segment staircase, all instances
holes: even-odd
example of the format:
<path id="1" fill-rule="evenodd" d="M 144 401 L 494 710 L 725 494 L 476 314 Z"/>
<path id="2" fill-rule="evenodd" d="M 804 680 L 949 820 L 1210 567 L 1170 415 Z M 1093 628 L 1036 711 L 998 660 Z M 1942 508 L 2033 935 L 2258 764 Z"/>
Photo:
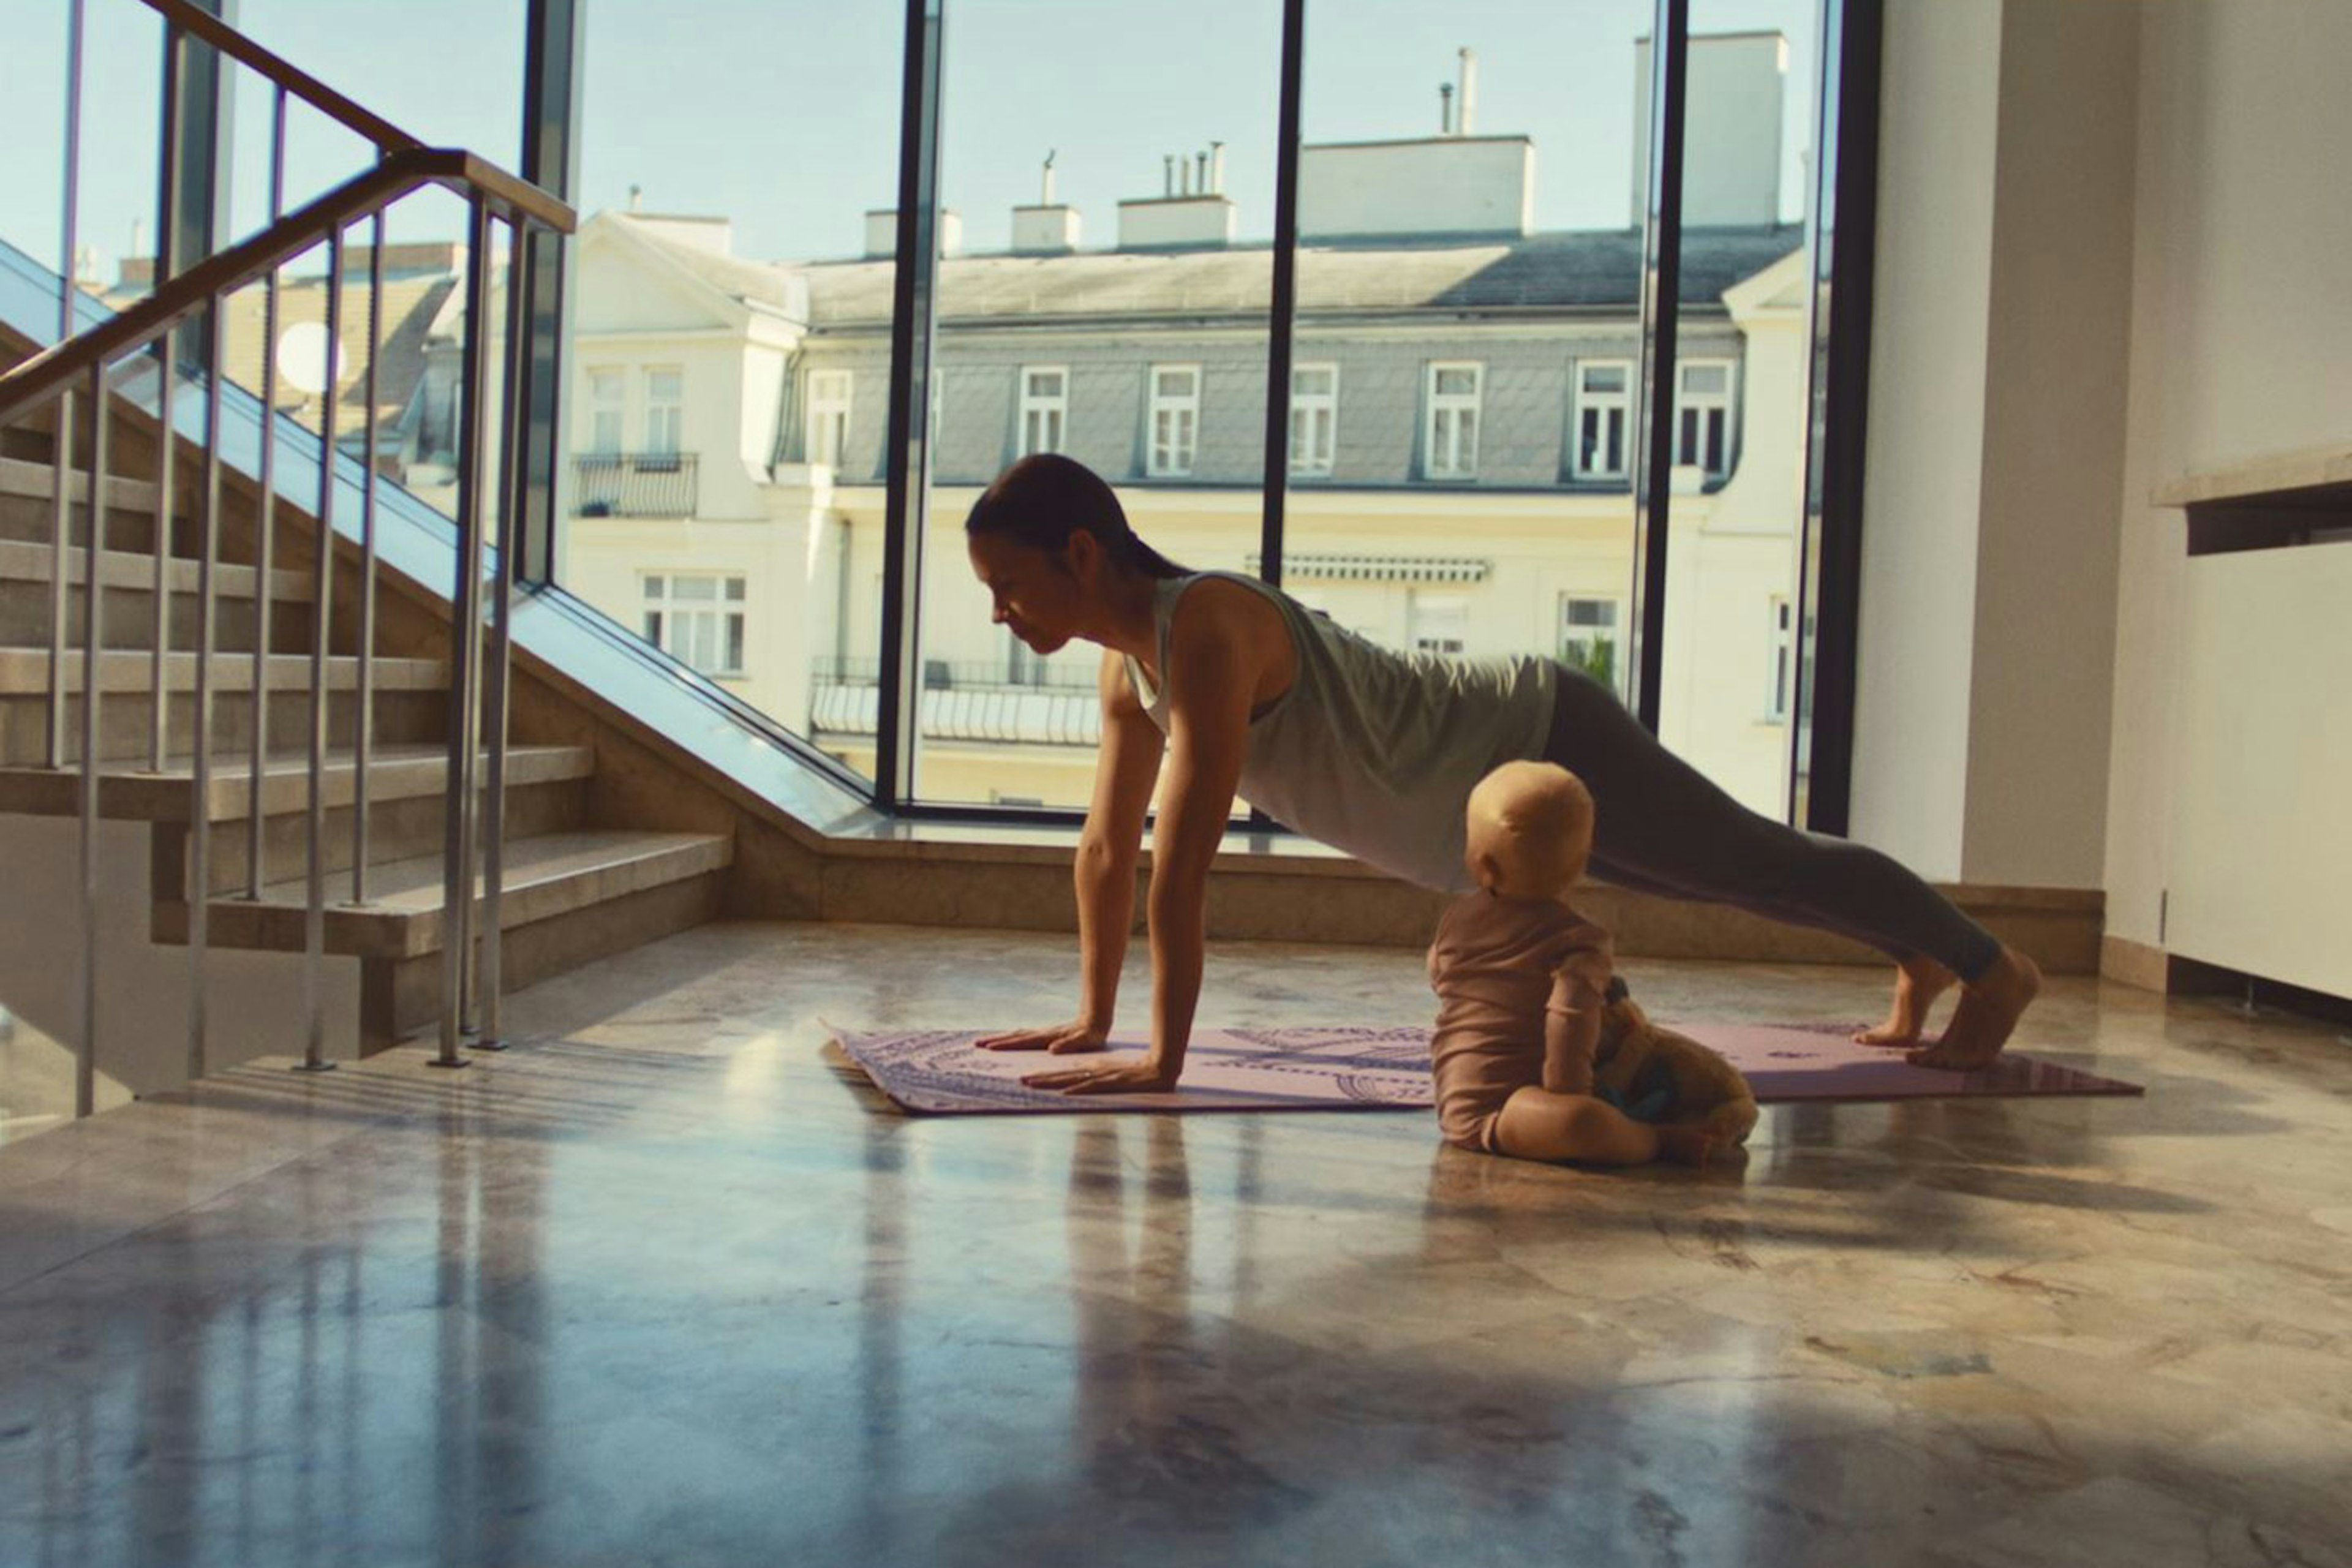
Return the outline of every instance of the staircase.
<path id="1" fill-rule="evenodd" d="M 553 459 L 551 429 L 508 416 L 546 390 L 524 325 L 541 260 L 577 225 L 564 203 L 467 152 L 432 148 L 269 52 L 190 0 L 125 0 L 163 24 L 157 186 L 164 262 L 150 293 L 110 314 L 12 251 L 0 307 L 0 811 L 20 858 L 0 879 L 12 987 L 40 994 L 40 1030 L 72 1051 L 76 1115 L 92 1112 L 100 1054 L 165 1027 L 149 992 L 162 977 L 144 943 L 185 944 L 187 1075 L 271 1047 L 246 1038 L 208 1045 L 208 1017 L 226 983 L 278 1026 L 299 1018 L 306 1067 L 324 1068 L 330 1035 L 380 1050 L 437 1021 L 438 1066 L 465 1066 L 461 1045 L 497 1046 L 499 994 L 718 914 L 736 853 L 732 817 L 642 765 L 616 786 L 600 782 L 614 705 L 516 676 L 512 633 L 524 473 Z M 454 518 L 413 511 L 380 556 L 379 371 L 387 214 L 430 189 L 456 194 L 466 210 L 462 363 L 438 397 L 457 454 Z M 271 104 L 267 223 L 184 261 L 170 226 L 192 210 L 173 103 L 205 75 L 253 79 Z M 280 276 L 293 264 L 323 267 L 330 343 L 358 321 L 363 373 L 333 355 L 314 428 L 278 413 Z M 289 108 L 333 121 L 367 149 L 343 183 L 284 204 Z M 62 258 L 75 258 L 81 82 L 94 68 L 121 76 L 153 60 L 86 63 L 83 6 L 68 10 Z M 265 298 L 259 395 L 229 388 L 224 366 L 233 297 L 250 287 Z M 146 836 L 145 920 L 125 916 L 126 832 Z M 217 949 L 254 955 L 225 984 L 207 966 Z M 357 1020 L 327 1019 L 356 967 Z M 345 405 L 366 422 L 352 450 L 337 438 Z M 0 993 L 0 1024 L 15 1040 L 18 997 Z M 347 287 L 364 289 L 364 315 L 341 316 Z"/>
<path id="2" fill-rule="evenodd" d="M 146 825 L 152 847 L 152 940 L 182 944 L 190 931 L 192 827 L 200 810 L 214 837 L 205 900 L 212 947 L 299 955 L 305 948 L 310 776 L 305 743 L 311 685 L 315 521 L 278 502 L 274 567 L 266 585 L 253 562 L 258 498 L 248 486 L 225 487 L 213 668 L 212 766 L 204 802 L 196 802 L 190 742 L 196 671 L 197 572 L 187 485 L 164 529 L 151 466 L 132 460 L 110 483 L 101 555 L 100 816 Z M 442 1012 L 441 958 L 447 922 L 443 878 L 450 692 L 446 656 L 422 652 L 447 637 L 431 605 L 384 605 L 366 713 L 373 740 L 362 781 L 354 742 L 362 712 L 356 647 L 339 647 L 326 661 L 330 747 L 320 776 L 326 826 L 320 847 L 334 887 L 325 922 L 325 952 L 359 961 L 362 1049 L 383 1049 L 434 1022 Z M 718 915 L 733 836 L 600 819 L 594 805 L 595 746 L 517 739 L 509 749 L 504 783 L 503 988 L 515 989 Z M 41 430 L 16 429 L 0 463 L 0 812 L 67 818 L 79 812 L 85 554 L 89 521 L 85 450 L 68 472 L 65 766 L 47 766 L 57 468 Z M 259 780 L 250 771 L 256 643 L 266 617 L 269 637 L 268 728 Z M 355 624 L 356 559 L 339 576 L 331 627 Z M 161 687 L 154 658 L 159 554 L 166 606 Z M 165 707 L 164 765 L 153 767 L 152 730 L 158 701 Z M 154 429 L 132 406 L 118 404 L 115 428 Z M 194 476 L 198 454 L 183 447 L 175 473 Z M 252 827 L 258 822 L 258 877 L 255 876 Z M 366 835 L 356 832 L 363 792 Z"/>

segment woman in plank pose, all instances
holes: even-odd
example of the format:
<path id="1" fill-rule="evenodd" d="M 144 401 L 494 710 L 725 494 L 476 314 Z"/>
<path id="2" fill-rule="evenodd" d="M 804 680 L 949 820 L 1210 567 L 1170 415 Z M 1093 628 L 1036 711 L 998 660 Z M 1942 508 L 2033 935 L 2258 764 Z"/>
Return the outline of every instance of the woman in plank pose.
<path id="1" fill-rule="evenodd" d="M 1071 458 L 1042 454 L 1016 461 L 984 491 L 965 523 L 971 565 L 993 599 L 993 619 L 1040 655 L 1081 639 L 1101 646 L 1102 736 L 1092 799 L 1075 868 L 1082 966 L 1079 1009 L 1070 1023 L 991 1037 L 984 1047 L 1062 1054 L 1101 1050 L 1109 1036 L 1129 933 L 1142 826 L 1164 767 L 1148 909 L 1153 981 L 1150 1047 L 1143 1059 L 1040 1071 L 1024 1081 L 1076 1094 L 1168 1089 L 1179 1080 L 1202 980 L 1207 876 L 1237 795 L 1289 826 L 1422 887 L 1465 892 L 1465 805 L 1474 785 L 1500 763 L 1521 759 L 1557 762 L 1585 782 L 1598 813 L 1590 869 L 1608 882 L 1671 898 L 1724 902 L 1782 921 L 1835 931 L 1885 952 L 1899 969 L 1889 1018 L 1859 1038 L 1910 1050 L 1918 1065 L 1967 1070 L 1992 1061 L 2038 991 L 2040 973 L 1891 858 L 1854 842 L 1802 832 L 1749 811 L 1662 746 L 1600 682 L 1547 658 L 1465 660 L 1395 653 L 1360 637 L 1251 577 L 1181 569 L 1134 534 L 1109 485 Z M 1939 1040 L 1918 1046 L 1931 1005 L 1957 982 L 1961 998 Z"/>

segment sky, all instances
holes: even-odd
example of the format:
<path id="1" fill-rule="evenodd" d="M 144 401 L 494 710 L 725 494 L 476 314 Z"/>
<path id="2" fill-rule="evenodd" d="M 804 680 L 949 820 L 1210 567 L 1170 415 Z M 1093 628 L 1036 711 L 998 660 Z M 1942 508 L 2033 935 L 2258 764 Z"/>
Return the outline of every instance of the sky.
<path id="1" fill-rule="evenodd" d="M 582 210 L 626 207 L 635 184 L 645 209 L 732 217 L 738 255 L 772 259 L 854 256 L 863 245 L 863 213 L 895 201 L 903 5 L 898 0 L 586 0 Z M 1280 21 L 1279 0 L 949 0 L 941 163 L 944 201 L 963 217 L 967 249 L 1003 248 L 1013 205 L 1039 199 L 1039 164 L 1053 153 L 1058 198 L 1081 209 L 1086 246 L 1113 242 L 1118 200 L 1161 194 L 1164 155 L 1226 143 L 1226 183 L 1244 240 L 1270 234 Z M 1537 145 L 1537 227 L 1622 227 L 1629 218 L 1634 37 L 1648 31 L 1649 0 L 1308 0 L 1303 114 L 1309 142 L 1409 138 L 1436 132 L 1439 83 L 1454 79 L 1460 47 L 1477 52 L 1477 132 L 1529 134 Z M 466 146 L 512 168 L 520 149 L 523 0 L 236 0 L 238 25 L 267 46 L 430 143 Z M 88 0 L 92 61 L 85 93 L 80 229 L 104 279 L 152 223 L 160 26 L 137 0 Z M 0 0 L 8 93 L 0 94 L 0 133 L 25 153 L 0 165 L 0 237 L 55 264 L 60 199 L 64 5 L 58 0 Z M 1694 32 L 1781 29 L 1790 39 L 1782 214 L 1797 217 L 1800 163 L 1810 139 L 1817 0 L 1692 0 Z M 359 171 L 366 151 L 344 132 L 298 111 L 290 127 L 287 182 L 289 205 Z M 241 232 L 266 216 L 268 100 L 247 80 L 237 98 L 234 216 Z M 453 237 L 462 223 L 454 199 L 415 201 L 395 217 L 394 237 Z"/>

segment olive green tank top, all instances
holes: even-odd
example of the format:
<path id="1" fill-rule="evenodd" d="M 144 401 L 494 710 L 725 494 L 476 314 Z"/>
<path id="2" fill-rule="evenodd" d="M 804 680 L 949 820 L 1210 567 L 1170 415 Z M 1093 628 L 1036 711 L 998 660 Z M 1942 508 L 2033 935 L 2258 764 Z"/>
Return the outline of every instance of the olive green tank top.
<path id="1" fill-rule="evenodd" d="M 1465 892 L 1474 885 L 1464 865 L 1466 802 L 1472 787 L 1496 765 L 1543 755 L 1552 718 L 1558 666 L 1536 656 L 1472 660 L 1393 651 L 1362 637 L 1255 579 L 1236 574 L 1211 573 L 1161 580 L 1157 588 L 1156 624 L 1161 686 L 1155 690 L 1137 660 L 1126 659 L 1128 678 L 1156 727 L 1168 731 L 1169 632 L 1176 604 L 1194 584 L 1213 577 L 1246 585 L 1280 609 L 1297 654 L 1297 675 L 1290 688 L 1251 723 L 1238 791 L 1243 798 L 1286 826 L 1415 884 L 1443 891 Z"/>

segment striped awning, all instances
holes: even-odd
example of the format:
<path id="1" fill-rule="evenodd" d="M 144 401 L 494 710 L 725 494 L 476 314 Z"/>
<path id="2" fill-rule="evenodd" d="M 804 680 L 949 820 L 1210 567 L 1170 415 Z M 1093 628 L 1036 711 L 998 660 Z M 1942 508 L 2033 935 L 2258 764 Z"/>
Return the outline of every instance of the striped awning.
<path id="1" fill-rule="evenodd" d="M 1282 572 L 1286 582 L 1478 583 L 1491 574 L 1492 562 L 1480 558 L 1328 553 L 1285 554 Z M 1262 557 L 1254 553 L 1247 558 L 1248 570 L 1255 574 L 1262 569 Z"/>

